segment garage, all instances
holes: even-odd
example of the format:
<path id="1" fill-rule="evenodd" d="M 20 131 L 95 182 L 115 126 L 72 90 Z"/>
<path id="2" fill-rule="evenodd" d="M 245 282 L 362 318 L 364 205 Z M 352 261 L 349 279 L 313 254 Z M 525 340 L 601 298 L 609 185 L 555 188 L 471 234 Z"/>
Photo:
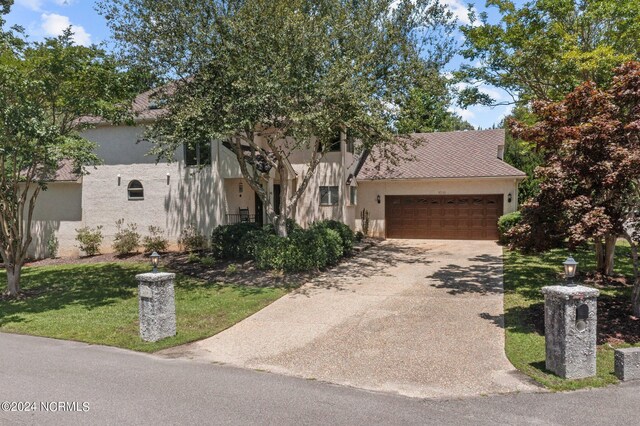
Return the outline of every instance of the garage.
<path id="1" fill-rule="evenodd" d="M 391 195 L 385 197 L 385 212 L 386 238 L 425 239 L 453 239 L 494 240 L 498 239 L 497 221 L 503 213 L 503 194 L 483 195 Z"/>

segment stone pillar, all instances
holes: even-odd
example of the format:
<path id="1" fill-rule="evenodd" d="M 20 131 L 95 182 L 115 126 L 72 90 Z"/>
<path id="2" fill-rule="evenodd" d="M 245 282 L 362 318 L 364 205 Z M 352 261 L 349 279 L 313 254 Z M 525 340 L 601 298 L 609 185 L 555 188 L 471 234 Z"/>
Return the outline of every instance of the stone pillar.
<path id="1" fill-rule="evenodd" d="M 563 378 L 574 379 L 594 376 L 596 372 L 597 305 L 598 290 L 584 286 L 556 286 L 543 287 L 542 291 L 545 299 L 545 332 L 546 354 L 546 368 Z"/>
<path id="2" fill-rule="evenodd" d="M 176 335 L 176 323 L 174 286 L 175 274 L 171 273 L 146 273 L 135 275 L 138 282 L 139 296 L 139 311 L 140 333 L 141 338 L 146 341 L 153 342 Z"/>

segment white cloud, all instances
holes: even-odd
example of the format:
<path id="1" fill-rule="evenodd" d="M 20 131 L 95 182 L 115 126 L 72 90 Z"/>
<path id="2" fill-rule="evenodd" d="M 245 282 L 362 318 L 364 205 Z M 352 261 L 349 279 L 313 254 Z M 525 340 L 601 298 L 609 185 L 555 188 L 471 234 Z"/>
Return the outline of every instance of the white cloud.
<path id="1" fill-rule="evenodd" d="M 75 2 L 75 0 L 54 0 L 55 3 L 60 6 L 67 6 Z"/>
<path id="2" fill-rule="evenodd" d="M 43 0 L 17 0 L 16 3 L 17 4 L 23 7 L 30 9 L 34 11 L 41 11 L 42 9 Z"/>
<path id="3" fill-rule="evenodd" d="M 81 26 L 77 25 L 73 25 L 70 21 L 69 17 L 53 13 L 43 13 L 41 16 L 41 27 L 46 36 L 59 36 L 70 26 L 73 33 L 73 40 L 76 44 L 87 46 L 91 44 L 91 35 Z"/>
<path id="4" fill-rule="evenodd" d="M 448 7 L 451 11 L 456 19 L 460 22 L 467 25 L 471 23 L 468 16 L 468 7 L 459 0 L 442 0 L 441 3 Z"/>
<path id="5" fill-rule="evenodd" d="M 476 117 L 474 112 L 467 109 L 463 109 L 459 107 L 455 106 L 456 107 L 449 107 L 448 110 L 458 115 L 463 119 L 467 121 L 469 121 Z"/>

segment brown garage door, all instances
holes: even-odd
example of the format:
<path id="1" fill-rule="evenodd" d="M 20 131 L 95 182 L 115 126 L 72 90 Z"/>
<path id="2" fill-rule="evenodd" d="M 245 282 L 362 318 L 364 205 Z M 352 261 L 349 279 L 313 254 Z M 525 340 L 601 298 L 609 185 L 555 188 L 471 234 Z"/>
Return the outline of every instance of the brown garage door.
<path id="1" fill-rule="evenodd" d="M 503 195 L 478 195 L 434 196 L 385 196 L 386 237 L 390 238 L 425 239 L 478 239 L 494 240 L 498 238 L 497 221 L 503 211 Z"/>

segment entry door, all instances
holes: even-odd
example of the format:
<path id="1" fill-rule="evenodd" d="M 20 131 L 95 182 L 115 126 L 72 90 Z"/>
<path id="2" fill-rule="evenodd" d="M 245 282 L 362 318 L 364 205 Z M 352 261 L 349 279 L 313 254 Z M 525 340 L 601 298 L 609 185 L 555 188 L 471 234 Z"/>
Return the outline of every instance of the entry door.
<path id="1" fill-rule="evenodd" d="M 281 193 L 281 188 L 280 184 L 274 184 L 273 187 L 273 194 L 274 200 L 273 204 L 275 213 L 276 215 L 280 215 L 281 205 L 280 199 Z"/>
<path id="2" fill-rule="evenodd" d="M 262 201 L 256 192 L 255 197 L 255 221 L 258 225 L 262 226 L 263 224 L 263 205 Z"/>

